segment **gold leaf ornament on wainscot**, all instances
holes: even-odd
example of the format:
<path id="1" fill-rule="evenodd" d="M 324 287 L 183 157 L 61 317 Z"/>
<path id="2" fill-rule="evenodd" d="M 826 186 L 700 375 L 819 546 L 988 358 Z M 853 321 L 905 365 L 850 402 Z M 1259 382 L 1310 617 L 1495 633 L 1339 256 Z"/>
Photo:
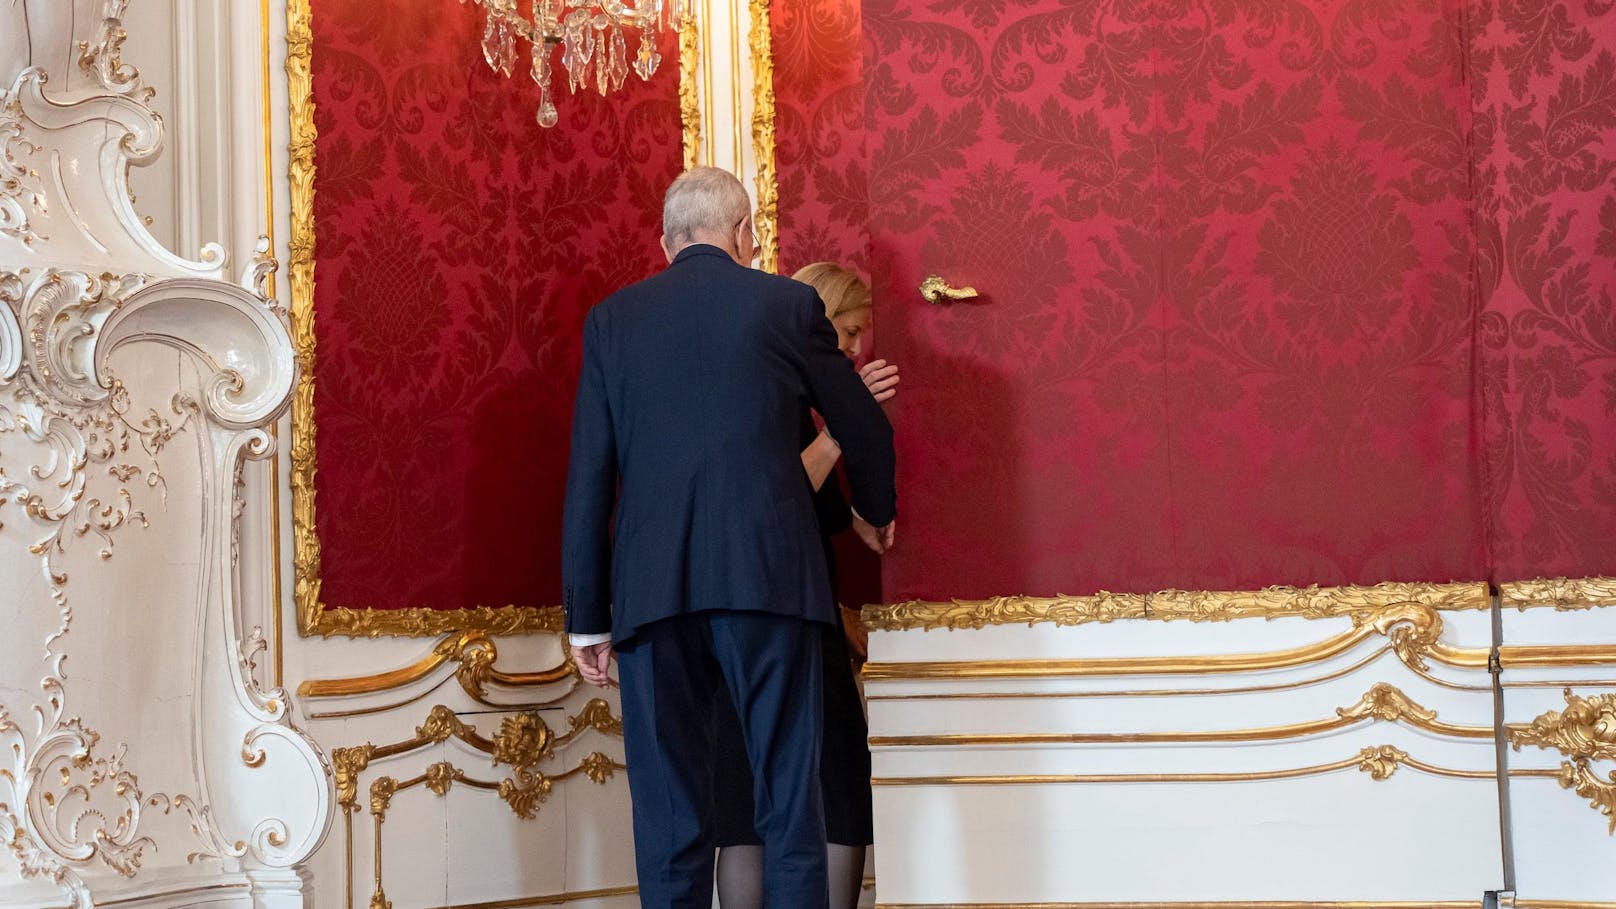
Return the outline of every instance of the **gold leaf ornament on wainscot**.
<path id="1" fill-rule="evenodd" d="M 1388 744 L 1364 749 L 1360 754 L 1358 760 L 1359 769 L 1367 773 L 1376 781 L 1384 781 L 1390 778 L 1402 764 L 1408 760 L 1409 754 Z"/>
<path id="2" fill-rule="evenodd" d="M 1499 585 L 1502 605 L 1523 610 L 1534 607 L 1545 606 L 1561 611 L 1582 610 L 1616 605 L 1616 577 L 1563 578 L 1564 577 L 1507 582 Z"/>
<path id="3" fill-rule="evenodd" d="M 980 600 L 912 601 L 864 607 L 864 624 L 873 631 L 934 630 L 973 630 L 995 625 L 1040 625 L 1072 626 L 1129 619 L 1168 621 L 1221 622 L 1244 618 L 1326 618 L 1369 614 L 1400 605 L 1437 610 L 1482 610 L 1491 604 L 1486 584 L 1469 582 L 1445 584 L 1401 583 L 1337 587 L 1273 587 L 1252 591 L 1204 591 L 1166 590 L 1148 594 L 1102 592 L 1084 596 L 1003 596 Z"/>
<path id="4" fill-rule="evenodd" d="M 520 767 L 532 767 L 554 755 L 555 735 L 536 713 L 525 712 L 503 719 L 500 731 L 494 739 L 492 757 L 494 763 Z"/>
<path id="5" fill-rule="evenodd" d="M 1570 758 L 1592 761 L 1616 761 L 1616 694 L 1604 694 L 1593 697 L 1581 697 L 1568 688 L 1562 693 L 1567 705 L 1564 710 L 1547 712 L 1538 717 L 1528 726 L 1512 728 L 1508 734 L 1516 751 L 1527 745 L 1556 750 Z"/>
<path id="6" fill-rule="evenodd" d="M 1562 692 L 1567 705 L 1564 710 L 1546 712 L 1528 725 L 1512 726 L 1507 733 L 1516 751 L 1527 745 L 1560 752 L 1569 759 L 1562 763 L 1556 776 L 1561 787 L 1573 791 L 1609 820 L 1608 832 L 1616 836 L 1616 770 L 1602 776 L 1593 766 L 1595 762 L 1616 760 L 1616 694 L 1605 694 L 1590 698 L 1577 695 L 1569 688 Z"/>

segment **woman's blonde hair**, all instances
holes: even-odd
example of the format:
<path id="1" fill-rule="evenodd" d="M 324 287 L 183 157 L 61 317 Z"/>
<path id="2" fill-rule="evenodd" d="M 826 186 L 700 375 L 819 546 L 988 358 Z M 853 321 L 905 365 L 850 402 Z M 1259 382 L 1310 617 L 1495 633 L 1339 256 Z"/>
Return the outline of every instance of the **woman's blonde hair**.
<path id="1" fill-rule="evenodd" d="M 827 318 L 833 319 L 840 315 L 871 307 L 873 302 L 870 288 L 853 271 L 831 262 L 817 262 L 806 266 L 794 273 L 793 278 L 814 287 L 824 304 Z"/>

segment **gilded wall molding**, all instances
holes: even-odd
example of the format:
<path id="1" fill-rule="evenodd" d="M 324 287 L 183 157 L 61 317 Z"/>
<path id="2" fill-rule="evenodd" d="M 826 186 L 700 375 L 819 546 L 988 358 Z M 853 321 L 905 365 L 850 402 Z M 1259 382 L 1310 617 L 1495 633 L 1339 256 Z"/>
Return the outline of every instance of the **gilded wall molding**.
<path id="1" fill-rule="evenodd" d="M 265 644 L 262 628 L 246 626 L 239 604 L 240 481 L 244 462 L 273 454 L 271 431 L 295 387 L 296 360 L 287 327 L 263 287 L 276 266 L 262 239 L 237 280 L 226 272 L 223 246 L 205 243 L 195 259 L 177 255 L 152 235 L 130 192 L 130 167 L 157 161 L 165 149 L 164 122 L 149 105 L 154 91 L 123 58 L 125 0 L 35 5 L 3 62 L 64 61 L 75 71 L 29 66 L 0 86 L 0 284 L 0 431 L 8 469 L 0 467 L 0 522 L 16 549 L 5 568 L 5 606 L 19 610 L 0 640 L 0 845 L 16 860 L 0 889 L 19 879 L 42 878 L 76 909 L 102 903 L 109 892 L 141 888 L 153 903 L 214 887 L 249 890 L 256 902 L 319 846 L 328 828 L 333 800 L 324 754 L 293 722 L 285 691 L 258 683 L 255 663 Z M 169 532 L 171 561 L 137 566 L 135 575 L 97 576 L 126 532 L 155 527 Z M 109 649 L 84 627 L 126 621 L 130 589 L 157 597 L 131 647 Z M 117 683 L 136 676 L 165 694 L 150 717 L 190 727 L 178 740 L 163 728 L 130 725 L 131 691 Z M 159 634 L 180 658 L 159 657 L 138 645 Z M 268 789 L 280 796 L 269 810 L 249 795 Z M 87 678 L 75 679 L 68 666 L 97 660 Z M 185 497 L 183 509 L 166 500 L 171 485 Z M 14 588 L 17 570 L 33 579 Z"/>
<path id="2" fill-rule="evenodd" d="M 982 600 L 918 601 L 866 606 L 862 614 L 867 628 L 880 631 L 978 629 L 992 625 L 1040 625 L 1072 626 L 1126 619 L 1173 621 L 1221 622 L 1242 618 L 1326 618 L 1359 614 L 1407 602 L 1441 610 L 1482 610 L 1490 607 L 1489 589 L 1481 582 L 1435 584 L 1389 582 L 1370 586 L 1318 587 L 1271 587 L 1254 591 L 1201 591 L 1167 590 L 1149 594 L 1101 593 L 1089 596 L 1002 596 Z"/>
<path id="3" fill-rule="evenodd" d="M 300 635 L 363 637 L 394 636 L 424 637 L 476 630 L 493 636 L 561 632 L 564 623 L 561 607 L 484 606 L 463 610 L 444 610 L 425 607 L 385 610 L 325 603 L 321 597 L 321 549 L 316 518 L 316 442 L 317 436 L 315 367 L 317 351 L 314 316 L 316 230 L 314 211 L 317 134 L 311 72 L 313 45 L 310 0 L 287 0 L 287 72 L 290 127 L 290 240 L 291 331 L 300 372 L 291 407 L 290 485 L 292 490 L 294 597 Z"/>
<path id="4" fill-rule="evenodd" d="M 425 656 L 410 665 L 371 675 L 343 678 L 305 680 L 298 688 L 298 695 L 313 699 L 343 697 L 379 693 L 419 682 L 449 663 L 458 664 L 453 676 L 468 695 L 486 706 L 505 706 L 488 701 L 487 688 L 490 683 L 514 688 L 533 687 L 562 681 L 575 675 L 575 667 L 564 639 L 562 661 L 555 667 L 534 672 L 510 672 L 497 668 L 498 650 L 496 643 L 487 633 L 479 631 L 465 631 L 445 637 Z"/>
<path id="5" fill-rule="evenodd" d="M 1284 725 L 1227 730 L 1188 730 L 1130 733 L 1005 733 L 871 736 L 870 747 L 951 747 L 1148 744 L 1183 743 L 1189 744 L 1267 742 L 1295 739 L 1336 732 L 1374 721 L 1397 723 L 1445 737 L 1492 740 L 1493 728 L 1449 724 L 1438 720 L 1436 711 L 1420 705 L 1390 683 L 1377 683 L 1354 704 L 1336 709 L 1334 716 Z"/>
<path id="6" fill-rule="evenodd" d="M 687 14 L 681 21 L 679 35 L 679 57 L 680 69 L 679 100 L 682 128 L 682 145 L 684 157 L 684 166 L 687 170 L 698 165 L 701 141 L 700 72 L 700 26 L 693 14 Z"/>
<path id="7" fill-rule="evenodd" d="M 775 274 L 779 269 L 778 214 L 778 183 L 775 160 L 776 124 L 771 25 L 769 0 L 749 0 L 750 23 L 748 41 L 754 77 L 753 109 L 751 127 L 757 171 L 755 181 L 757 208 L 755 222 L 757 239 L 760 251 L 760 269 Z"/>
<path id="8" fill-rule="evenodd" d="M 1609 821 L 1609 832 L 1616 836 L 1616 770 L 1602 776 L 1592 767 L 1593 763 L 1616 761 L 1616 693 L 1583 698 L 1568 688 L 1563 693 L 1566 703 L 1564 710 L 1545 712 L 1528 725 L 1511 727 L 1506 733 L 1516 751 L 1527 745 L 1557 751 L 1568 758 L 1555 774 L 1562 788 L 1573 790 Z"/>
<path id="9" fill-rule="evenodd" d="M 1255 771 L 1128 774 L 1027 774 L 896 777 L 876 777 L 871 784 L 879 787 L 915 786 L 1045 785 L 1058 784 L 1134 784 L 1191 783 L 1200 784 L 1284 780 L 1329 774 L 1348 769 L 1357 769 L 1378 782 L 1390 779 L 1402 766 L 1430 775 L 1458 779 L 1495 780 L 1495 770 L 1467 770 L 1442 767 L 1418 760 L 1403 750 L 1391 745 L 1367 746 L 1351 757 L 1336 761 L 1295 768 Z M 1553 776 L 1554 771 L 1516 771 L 1511 776 Z"/>
<path id="10" fill-rule="evenodd" d="M 390 906 L 383 883 L 383 828 L 395 794 L 421 786 L 442 798 L 457 784 L 495 793 L 519 819 L 533 820 L 558 783 L 581 775 L 602 786 L 625 766 L 602 752 L 591 752 L 573 766 L 557 773 L 546 773 L 538 767 L 556 757 L 559 750 L 589 731 L 620 738 L 623 724 L 604 699 L 595 698 L 568 719 L 568 731 L 557 734 L 535 710 L 506 715 L 493 738 L 486 737 L 444 705 L 433 706 L 413 737 L 384 745 L 367 743 L 335 749 L 331 754 L 338 804 L 342 812 L 345 842 L 346 906 L 353 906 L 353 817 L 365 806 L 373 819 L 374 855 L 372 894 L 368 906 L 378 909 Z M 450 761 L 436 761 L 415 777 L 376 776 L 366 788 L 367 804 L 360 806 L 360 776 L 376 762 L 440 745 L 452 738 L 489 757 L 494 765 L 510 768 L 503 779 L 488 780 L 472 777 Z"/>
<path id="11" fill-rule="evenodd" d="M 1101 593 L 1093 596 L 1067 597 L 1000 596 L 982 600 L 955 600 L 947 602 L 913 601 L 884 605 L 867 605 L 862 612 L 863 623 L 871 631 L 928 630 L 936 629 L 975 630 L 993 625 L 1046 624 L 1065 626 L 1110 622 L 1119 619 L 1142 619 L 1146 617 L 1144 595 Z"/>
<path id="12" fill-rule="evenodd" d="M 1469 686 L 1441 680 L 1429 672 L 1432 661 L 1457 669 L 1484 671 L 1489 668 L 1489 649 L 1456 647 L 1440 640 L 1444 626 L 1439 609 L 1469 608 L 1402 602 L 1367 611 L 1341 613 L 1352 619 L 1354 628 L 1309 645 L 1268 652 L 1152 657 L 867 663 L 862 671 L 866 680 L 931 680 L 1217 674 L 1263 671 L 1296 667 L 1342 655 L 1377 635 L 1386 638 L 1391 649 L 1408 668 L 1435 684 L 1462 690 L 1487 690 L 1488 686 Z M 1589 645 L 1509 645 L 1499 648 L 1499 663 L 1504 669 L 1559 668 L 1616 664 L 1616 645 L 1593 644 Z"/>
<path id="13" fill-rule="evenodd" d="M 1124 676 L 1129 675 L 1193 675 L 1267 671 L 1306 665 L 1339 656 L 1378 636 L 1385 638 L 1402 663 L 1423 675 L 1429 670 L 1428 658 L 1456 668 L 1486 669 L 1489 651 L 1454 647 L 1440 642 L 1443 623 L 1436 606 L 1404 601 L 1362 613 L 1349 613 L 1355 627 L 1311 644 L 1274 651 L 1229 654 L 1065 659 L 867 663 L 863 671 L 865 680 L 933 680 Z"/>
<path id="14" fill-rule="evenodd" d="M 1616 577 L 1588 577 L 1575 579 L 1554 578 L 1507 582 L 1499 585 L 1501 601 L 1506 606 L 1522 609 L 1537 607 L 1551 607 L 1561 611 L 1581 610 L 1602 607 L 1616 606 Z"/>

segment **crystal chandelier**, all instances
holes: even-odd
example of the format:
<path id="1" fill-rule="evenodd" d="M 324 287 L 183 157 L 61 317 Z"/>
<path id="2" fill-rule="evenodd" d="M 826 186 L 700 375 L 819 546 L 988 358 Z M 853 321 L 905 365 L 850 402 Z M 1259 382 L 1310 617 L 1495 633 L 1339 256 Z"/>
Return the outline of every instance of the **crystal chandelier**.
<path id="1" fill-rule="evenodd" d="M 525 39 L 531 46 L 531 74 L 541 93 L 536 119 L 543 128 L 555 127 L 559 119 L 551 91 L 552 57 L 557 49 L 572 93 L 592 82 L 602 96 L 621 87 L 629 69 L 625 31 L 639 31 L 639 43 L 631 69 L 643 80 L 649 80 L 661 62 L 658 44 L 661 31 L 677 27 L 691 13 L 688 0 L 531 0 L 531 13 L 525 17 L 518 7 L 520 0 L 468 0 L 485 9 L 486 21 L 482 44 L 485 59 L 492 68 L 509 78 L 517 62 L 517 38 Z"/>

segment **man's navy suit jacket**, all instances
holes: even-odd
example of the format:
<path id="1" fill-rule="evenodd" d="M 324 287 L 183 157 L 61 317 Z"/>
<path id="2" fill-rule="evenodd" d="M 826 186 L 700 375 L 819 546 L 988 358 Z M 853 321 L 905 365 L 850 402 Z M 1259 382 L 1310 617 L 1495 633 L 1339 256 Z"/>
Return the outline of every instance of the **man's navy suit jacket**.
<path id="1" fill-rule="evenodd" d="M 810 484 L 800 462 L 801 432 L 809 407 L 819 412 L 843 450 L 854 509 L 879 527 L 895 519 L 894 456 L 891 425 L 845 356 L 815 290 L 804 284 L 741 266 L 716 246 L 689 246 L 660 274 L 619 291 L 591 310 L 585 322 L 582 370 L 575 406 L 563 531 L 563 584 L 569 634 L 610 633 L 620 643 L 646 624 L 676 615 L 711 610 L 758 611 L 834 623 L 835 607 Z"/>

